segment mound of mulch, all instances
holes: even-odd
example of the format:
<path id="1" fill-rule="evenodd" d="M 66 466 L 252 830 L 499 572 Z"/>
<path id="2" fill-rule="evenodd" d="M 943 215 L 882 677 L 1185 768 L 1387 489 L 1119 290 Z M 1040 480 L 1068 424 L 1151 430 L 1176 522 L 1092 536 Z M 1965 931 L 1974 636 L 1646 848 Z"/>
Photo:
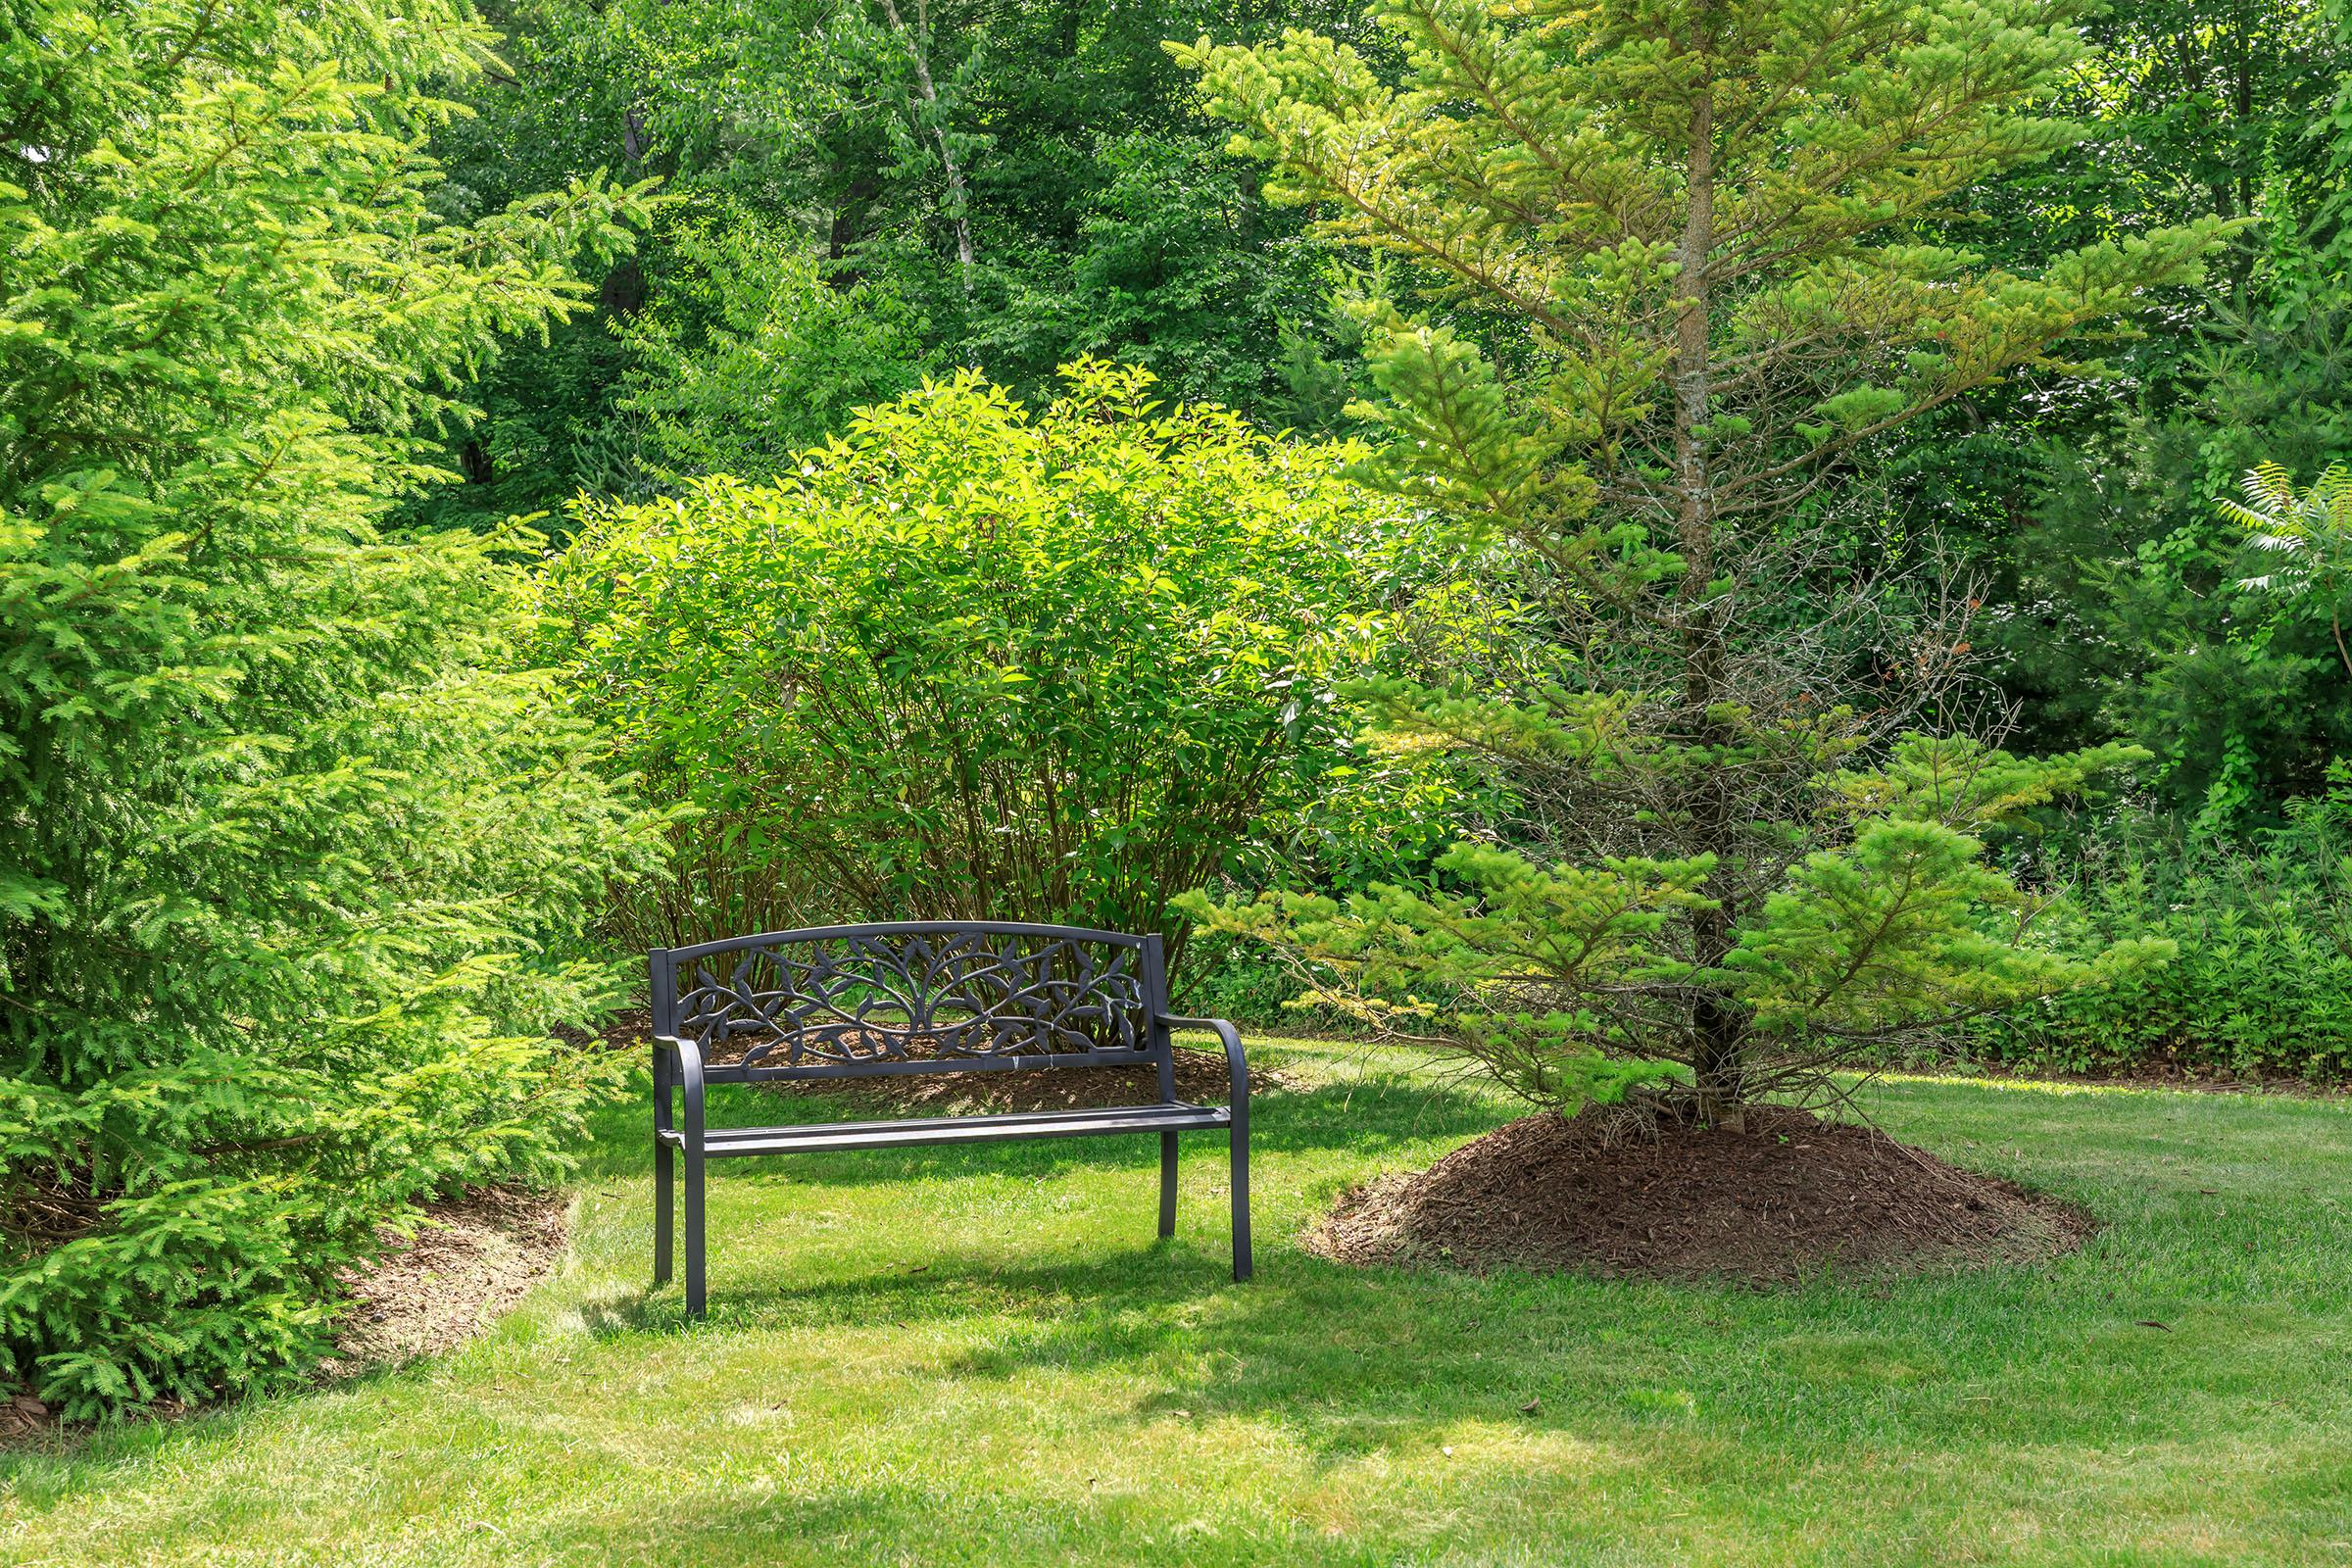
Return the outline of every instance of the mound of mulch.
<path id="1" fill-rule="evenodd" d="M 567 1198 L 502 1187 L 472 1189 L 461 1197 L 424 1205 L 424 1223 L 410 1237 L 393 1243 L 373 1263 L 342 1272 L 351 1299 L 336 1356 L 321 1367 L 327 1377 L 342 1377 L 442 1351 L 474 1336 L 561 1264 L 567 1241 Z"/>
<path id="2" fill-rule="evenodd" d="M 1830 1268 L 1903 1269 L 2042 1259 L 2075 1250 L 2091 1230 L 2086 1215 L 2002 1180 L 1959 1169 L 1865 1127 L 1826 1121 L 1799 1109 L 1751 1107 L 1740 1132 L 1675 1123 L 1631 1123 L 1625 1114 L 1590 1109 L 1572 1119 L 1547 1111 L 1521 1119 L 1462 1147 L 1424 1172 L 1382 1178 L 1349 1192 L 1309 1241 L 1315 1250 L 1346 1263 L 1438 1263 L 1476 1270 L 1512 1266 L 1685 1280 L 1721 1277 L 1764 1285 L 1788 1283 Z"/>

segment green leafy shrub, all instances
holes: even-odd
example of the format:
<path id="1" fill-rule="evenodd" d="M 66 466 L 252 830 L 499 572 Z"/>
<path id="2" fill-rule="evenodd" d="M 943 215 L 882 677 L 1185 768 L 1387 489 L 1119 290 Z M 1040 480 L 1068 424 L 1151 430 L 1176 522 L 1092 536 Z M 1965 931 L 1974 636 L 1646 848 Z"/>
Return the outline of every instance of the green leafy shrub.
<path id="1" fill-rule="evenodd" d="M 417 482 L 432 426 L 467 416 L 449 394 L 499 338 L 570 310 L 574 256 L 614 252 L 644 216 L 643 192 L 589 182 L 459 227 L 431 218 L 432 166 L 415 144 L 446 111 L 417 85 L 473 73 L 492 38 L 460 4 L 180 5 L 44 6 L 0 36 L 11 133 L 0 145 L 0 1347 L 17 1376 L 74 1418 L 286 1380 L 328 1346 L 337 1274 L 431 1189 L 550 1170 L 592 1067 L 544 1037 L 551 1021 L 581 1015 L 603 981 L 579 942 L 608 878 L 651 855 L 656 829 L 587 767 L 586 729 L 516 664 L 520 533 L 386 536 L 377 519 Z"/>
<path id="2" fill-rule="evenodd" d="M 685 226 L 668 240 L 664 292 L 621 332 L 632 359 L 620 407 L 641 418 L 645 463 L 666 480 L 717 472 L 763 480 L 788 467 L 794 454 L 843 426 L 856 407 L 896 397 L 919 381 L 934 358 L 922 345 L 918 316 L 885 283 L 863 282 L 837 288 L 828 282 L 799 226 L 765 221 L 751 213 L 729 211 Z"/>
<path id="3" fill-rule="evenodd" d="M 1212 931 L 1194 935 L 1174 1000 L 1177 1010 L 1188 1015 L 1225 1018 L 1244 1028 L 1277 1033 L 1318 1035 L 1353 1035 L 1365 1032 L 1360 1020 L 1340 1009 L 1313 1004 L 1314 983 L 1257 944 Z"/>
<path id="4" fill-rule="evenodd" d="M 621 905 L 623 926 L 640 941 L 674 941 L 806 920 L 892 916 L 1062 919 L 1117 929 L 1163 929 L 1167 895 L 1217 875 L 1285 779 L 1332 765 L 1345 735 L 1331 687 L 1372 656 L 1387 606 L 1407 593 L 1419 569 L 1396 518 L 1340 477 L 1353 448 L 1278 442 L 1213 406 L 1158 411 L 1144 370 L 1087 363 L 1069 370 L 1067 395 L 1034 416 L 970 373 L 868 411 L 773 487 L 710 478 L 672 500 L 583 509 L 579 537 L 543 579 L 549 658 L 566 667 L 577 707 L 605 717 L 618 741 L 611 765 L 699 813 L 679 828 L 674 876 Z"/>
<path id="5" fill-rule="evenodd" d="M 2082 1072 L 2118 1072 L 2159 1067 L 2248 1077 L 2291 1076 L 2333 1082 L 2352 1074 L 2352 788 L 2340 763 L 2330 796 L 2294 805 L 2285 828 L 2258 835 L 2246 845 L 2170 840 L 2136 832 L 2092 848 L 2068 869 L 2070 918 L 2053 939 L 2080 952 L 2121 939 L 2157 938 L 2174 944 L 2172 960 L 1977 1020 L 1955 1042 L 1965 1054 L 2015 1065 Z"/>

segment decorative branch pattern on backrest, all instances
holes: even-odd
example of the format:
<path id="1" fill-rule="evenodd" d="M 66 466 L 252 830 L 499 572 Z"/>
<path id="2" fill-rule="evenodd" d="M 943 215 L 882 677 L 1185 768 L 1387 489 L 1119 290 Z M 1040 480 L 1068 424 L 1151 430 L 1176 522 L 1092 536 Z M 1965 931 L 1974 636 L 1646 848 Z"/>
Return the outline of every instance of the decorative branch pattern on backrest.
<path id="1" fill-rule="evenodd" d="M 1150 990 L 1142 947 L 1084 935 L 1030 931 L 883 929 L 844 933 L 783 933 L 680 962 L 675 1031 L 692 1038 L 716 1059 L 748 1069 L 935 1063 L 944 1068 L 997 1056 L 1143 1051 L 1149 1048 Z"/>

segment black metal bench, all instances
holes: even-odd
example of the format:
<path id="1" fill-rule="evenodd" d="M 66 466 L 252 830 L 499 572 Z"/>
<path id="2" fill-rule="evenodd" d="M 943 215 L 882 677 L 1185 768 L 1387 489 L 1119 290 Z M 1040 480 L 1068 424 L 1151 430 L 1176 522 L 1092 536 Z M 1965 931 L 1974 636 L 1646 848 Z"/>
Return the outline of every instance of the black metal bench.
<path id="1" fill-rule="evenodd" d="M 656 1187 L 655 1283 L 671 1278 L 674 1165 L 684 1157 L 685 1304 L 696 1315 L 705 1308 L 705 1182 L 709 1159 L 778 1153 L 1153 1132 L 1161 1136 L 1159 1236 L 1173 1235 L 1180 1132 L 1230 1130 L 1233 1278 L 1246 1281 L 1251 1272 L 1248 1179 L 1248 1068 L 1239 1036 L 1228 1021 L 1169 1016 L 1162 938 L 1015 923 L 920 922 L 845 926 L 768 933 L 651 952 Z M 721 1129 L 706 1126 L 707 1085 L 965 1071 L 1148 1065 L 1157 1069 L 1156 1102 L 1109 1108 Z M 1232 1080 L 1230 1106 L 1200 1105 L 1176 1099 L 1172 1030 L 1213 1031 L 1222 1041 Z"/>

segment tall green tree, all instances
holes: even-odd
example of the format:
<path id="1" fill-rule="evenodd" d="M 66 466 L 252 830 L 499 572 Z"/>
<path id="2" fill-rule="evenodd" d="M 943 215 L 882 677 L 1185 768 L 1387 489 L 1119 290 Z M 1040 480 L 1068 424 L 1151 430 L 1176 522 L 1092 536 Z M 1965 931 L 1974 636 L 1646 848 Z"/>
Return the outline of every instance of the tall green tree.
<path id="1" fill-rule="evenodd" d="M 507 336 L 564 318 L 586 298 L 572 261 L 617 255 L 646 218 L 646 191 L 589 178 L 460 224 L 438 219 L 426 140 L 458 109 L 428 89 L 491 70 L 493 37 L 460 0 L 332 0 L 305 6 L 164 0 L 132 7 L 33 3 L 0 30 L 0 1348 L 19 1378 L 73 1416 L 265 1384 L 303 1369 L 332 1336 L 336 1270 L 376 1246 L 377 1227 L 437 1187 L 544 1170 L 581 1099 L 588 1061 L 545 1037 L 551 1021 L 579 1016 L 603 983 L 580 939 L 607 880 L 645 858 L 654 825 L 586 767 L 587 734 L 514 657 L 522 626 L 514 573 L 528 533 L 393 536 L 378 524 L 399 497 L 435 480 L 440 428 L 468 418 L 462 388 Z"/>
<path id="2" fill-rule="evenodd" d="M 2344 330 L 2352 310 L 2337 291 L 2314 291 L 2334 301 L 2278 327 L 2242 316 L 2219 327 L 2192 359 L 2193 393 L 2167 410 L 2144 404 L 2104 424 L 2050 434 L 2029 452 L 2030 471 L 2004 501 L 2021 518 L 1971 546 L 1994 609 L 1985 641 L 1998 647 L 1997 675 L 2036 737 L 2129 738 L 2161 758 L 2150 777 L 2153 802 L 2204 835 L 2230 837 L 2284 823 L 2291 803 L 2326 791 L 2330 762 L 2352 745 L 2352 691 L 2318 598 L 2251 595 L 2235 585 L 2270 568 L 2247 561 L 2247 534 L 2219 508 L 2248 469 L 2269 462 L 2308 480 L 2352 450 L 2352 397 Z"/>
<path id="3" fill-rule="evenodd" d="M 849 420 L 854 408 L 890 401 L 919 381 L 933 357 L 923 342 L 922 322 L 886 282 L 836 286 L 791 227 L 733 211 L 672 231 L 663 247 L 668 263 L 661 294 L 619 328 L 632 359 L 619 407 L 637 419 L 635 463 L 654 480 L 678 484 L 693 476 L 721 473 L 754 480 L 771 478 Z"/>
<path id="4" fill-rule="evenodd" d="M 1452 855 L 1446 887 L 1379 890 L 1344 907 L 1310 898 L 1225 908 L 1221 923 L 1283 937 L 1383 998 L 1451 999 L 1453 1032 L 1526 1094 L 1563 1103 L 1625 1085 L 1625 1057 L 1681 1063 L 1699 1115 L 1722 1118 L 1776 1081 L 1808 1080 L 1856 1044 L 2012 1003 L 2079 973 L 2030 942 L 2036 905 L 1982 862 L 1983 834 L 2085 782 L 2123 755 L 2112 748 L 2037 764 L 1955 735 L 1967 600 L 1927 592 L 1944 613 L 1905 613 L 1867 582 L 1839 581 L 1804 515 L 1864 446 L 2020 368 L 2160 285 L 2192 281 L 2225 228 L 2218 219 L 2101 240 L 2016 270 L 1937 239 L 1941 220 L 1992 175 L 2067 147 L 2080 131 L 2034 112 L 2084 56 L 2071 7 L 2042 0 L 1627 0 L 1494 8 L 1468 0 L 1386 0 L 1371 11 L 1407 62 L 1393 81 L 1348 45 L 1301 32 L 1265 46 L 1174 45 L 1280 199 L 1315 204 L 1326 234 L 1409 260 L 1436 287 L 1450 318 L 1411 318 L 1376 297 L 1361 307 L 1392 484 L 1506 545 L 1552 606 L 1558 656 L 1538 684 L 1392 685 L 1369 694 L 1388 745 L 1452 755 L 1515 780 L 1523 815 Z"/>

